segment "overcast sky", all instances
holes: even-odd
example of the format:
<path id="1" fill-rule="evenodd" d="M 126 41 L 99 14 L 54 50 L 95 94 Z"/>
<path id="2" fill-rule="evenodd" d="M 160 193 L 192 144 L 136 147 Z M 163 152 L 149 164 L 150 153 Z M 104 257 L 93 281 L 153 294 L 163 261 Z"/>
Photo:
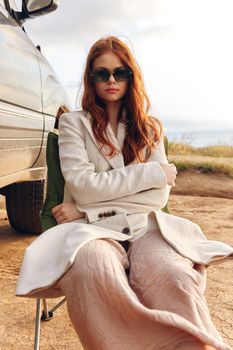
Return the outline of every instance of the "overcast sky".
<path id="1" fill-rule="evenodd" d="M 233 7 L 233 0 L 100 0 L 60 0 L 59 9 L 48 15 L 27 22 L 25 26 L 29 35 L 35 44 L 40 44 L 43 53 L 55 69 L 70 95 L 74 104 L 83 70 L 86 57 L 90 47 L 96 40 L 105 35 L 120 35 L 131 48 L 142 70 L 147 90 L 152 103 L 152 112 L 161 118 L 170 120 L 185 119 L 199 123 L 205 121 L 211 124 L 222 119 L 227 127 L 233 127 L 233 106 L 232 102 L 233 84 L 233 23 L 232 19 Z"/>

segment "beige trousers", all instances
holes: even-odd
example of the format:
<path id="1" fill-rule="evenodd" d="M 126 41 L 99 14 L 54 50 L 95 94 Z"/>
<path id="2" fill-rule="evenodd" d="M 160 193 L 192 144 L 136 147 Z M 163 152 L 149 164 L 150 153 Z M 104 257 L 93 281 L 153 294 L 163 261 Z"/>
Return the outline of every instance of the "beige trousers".
<path id="1" fill-rule="evenodd" d="M 85 350 L 155 350 L 204 349 L 205 343 L 217 349 L 226 350 L 232 349 L 223 343 L 212 322 L 204 296 L 205 284 L 205 266 L 195 265 L 189 260 L 179 255 L 162 237 L 157 227 L 150 227 L 149 232 L 131 244 L 127 254 L 118 242 L 111 240 L 95 240 L 87 243 L 80 249 L 72 266 L 59 282 L 59 286 L 67 298 L 67 305 L 70 318 Z"/>

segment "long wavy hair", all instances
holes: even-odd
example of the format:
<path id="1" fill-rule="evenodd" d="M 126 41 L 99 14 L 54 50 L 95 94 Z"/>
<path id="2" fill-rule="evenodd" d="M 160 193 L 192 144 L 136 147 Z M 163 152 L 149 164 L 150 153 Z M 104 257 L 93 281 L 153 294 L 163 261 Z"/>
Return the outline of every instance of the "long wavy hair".
<path id="1" fill-rule="evenodd" d="M 116 54 L 127 68 L 131 69 L 133 74 L 133 78 L 129 83 L 127 91 L 122 100 L 121 110 L 119 114 L 119 120 L 123 121 L 126 125 L 126 134 L 122 151 L 124 159 L 125 166 L 135 160 L 138 162 L 146 162 L 150 156 L 153 148 L 155 147 L 156 143 L 160 141 L 162 127 L 160 122 L 155 118 L 148 116 L 148 111 L 150 107 L 150 102 L 145 90 L 141 72 L 139 67 L 130 50 L 127 45 L 118 38 L 113 36 L 99 39 L 91 48 L 87 58 L 86 66 L 84 72 L 84 91 L 82 99 L 82 109 L 90 112 L 93 132 L 100 146 L 107 145 L 110 150 L 108 156 L 112 157 L 119 151 L 111 142 L 108 138 L 106 131 L 108 123 L 108 116 L 105 109 L 105 104 L 98 96 L 95 91 L 94 85 L 91 79 L 90 74 L 95 59 L 105 53 L 110 51 Z"/>

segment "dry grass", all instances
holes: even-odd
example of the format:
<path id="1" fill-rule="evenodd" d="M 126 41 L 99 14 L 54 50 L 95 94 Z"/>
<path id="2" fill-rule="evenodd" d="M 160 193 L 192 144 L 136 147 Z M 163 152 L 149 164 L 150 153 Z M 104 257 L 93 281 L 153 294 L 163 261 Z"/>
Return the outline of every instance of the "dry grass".
<path id="1" fill-rule="evenodd" d="M 169 154 L 180 155 L 192 155 L 203 156 L 216 157 L 220 157 L 233 158 L 233 145 L 214 145 L 203 147 L 195 147 L 190 145 L 186 143 L 169 142 Z"/>
<path id="2" fill-rule="evenodd" d="M 177 167 L 179 171 L 189 170 L 193 169 L 205 173 L 223 173 L 233 178 L 233 146 L 227 145 L 219 145 L 204 147 L 194 147 L 188 144 L 184 143 L 169 142 L 169 161 L 174 163 Z"/>

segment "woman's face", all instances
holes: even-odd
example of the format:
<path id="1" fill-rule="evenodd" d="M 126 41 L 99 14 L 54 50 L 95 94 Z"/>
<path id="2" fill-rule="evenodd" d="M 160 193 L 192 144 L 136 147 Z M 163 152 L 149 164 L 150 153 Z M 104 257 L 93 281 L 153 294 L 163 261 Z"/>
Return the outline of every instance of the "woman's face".
<path id="1" fill-rule="evenodd" d="M 93 62 L 92 72 L 96 72 L 103 71 L 107 69 L 111 74 L 107 81 L 98 81 L 98 76 L 94 84 L 95 90 L 97 95 L 106 103 L 116 102 L 122 99 L 126 92 L 128 88 L 129 80 L 119 80 L 117 81 L 114 77 L 112 73 L 117 69 L 124 70 L 126 67 L 117 55 L 113 52 L 109 51 L 96 58 Z"/>

